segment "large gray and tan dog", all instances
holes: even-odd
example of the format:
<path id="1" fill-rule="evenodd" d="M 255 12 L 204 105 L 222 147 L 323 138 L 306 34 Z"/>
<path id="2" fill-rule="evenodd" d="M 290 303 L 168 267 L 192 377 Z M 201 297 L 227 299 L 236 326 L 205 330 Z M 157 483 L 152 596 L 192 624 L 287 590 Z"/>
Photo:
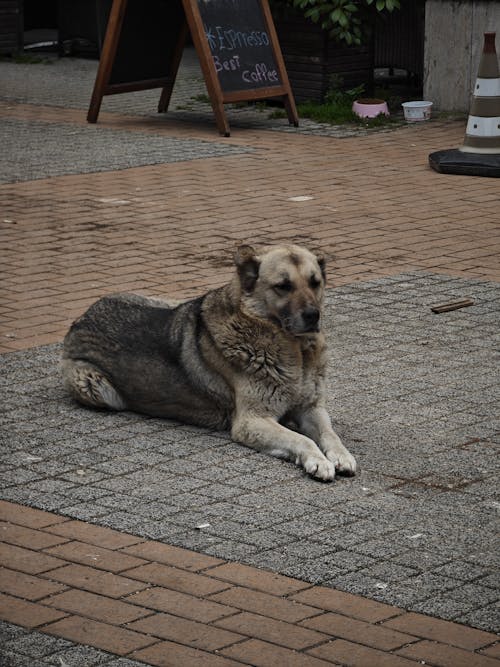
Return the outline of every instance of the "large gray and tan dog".
<path id="1" fill-rule="evenodd" d="M 132 295 L 113 295 L 102 298 L 72 325 L 64 341 L 63 368 L 65 383 L 74 398 L 88 406 L 118 410 L 127 409 L 216 429 L 230 429 L 234 440 L 271 455 L 293 460 L 313 476 L 326 481 L 334 479 L 335 470 L 345 474 L 355 474 L 356 463 L 332 428 L 324 398 L 326 346 L 321 323 L 325 278 L 324 261 L 302 247 L 288 245 L 271 248 L 259 255 L 249 246 L 241 246 L 235 255 L 236 273 L 231 283 L 173 308 L 163 301 Z"/>

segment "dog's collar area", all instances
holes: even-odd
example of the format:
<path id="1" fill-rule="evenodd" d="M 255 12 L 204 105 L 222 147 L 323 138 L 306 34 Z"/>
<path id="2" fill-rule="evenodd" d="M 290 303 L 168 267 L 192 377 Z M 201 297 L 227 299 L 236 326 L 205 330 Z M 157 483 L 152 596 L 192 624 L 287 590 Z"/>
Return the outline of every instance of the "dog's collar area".
<path id="1" fill-rule="evenodd" d="M 315 339 L 320 332 L 319 328 L 313 331 L 312 330 L 293 334 L 295 337 L 299 337 L 302 339 L 308 339 L 308 338 L 312 340 Z"/>

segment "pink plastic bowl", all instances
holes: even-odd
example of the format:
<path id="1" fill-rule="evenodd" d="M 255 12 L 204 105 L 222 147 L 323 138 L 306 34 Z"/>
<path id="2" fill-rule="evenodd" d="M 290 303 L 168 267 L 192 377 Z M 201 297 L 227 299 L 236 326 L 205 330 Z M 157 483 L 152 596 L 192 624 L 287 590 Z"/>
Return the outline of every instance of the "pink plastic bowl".
<path id="1" fill-rule="evenodd" d="M 386 102 L 382 100 L 366 99 L 367 100 L 360 99 L 353 102 L 352 111 L 361 118 L 373 118 L 381 114 L 389 116 L 389 110 Z"/>

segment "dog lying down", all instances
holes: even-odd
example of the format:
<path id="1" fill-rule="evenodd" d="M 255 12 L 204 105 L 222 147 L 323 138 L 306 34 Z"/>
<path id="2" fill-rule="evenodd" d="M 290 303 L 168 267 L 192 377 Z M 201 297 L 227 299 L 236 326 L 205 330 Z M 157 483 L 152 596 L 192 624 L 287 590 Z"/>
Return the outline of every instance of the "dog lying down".
<path id="1" fill-rule="evenodd" d="M 265 453 L 294 461 L 314 477 L 326 481 L 333 480 L 336 472 L 351 475 L 356 472 L 356 463 L 332 428 L 325 406 L 326 343 L 320 327 L 325 280 L 324 260 L 301 247 L 293 245 L 276 246 L 258 255 L 252 247 L 244 245 L 235 254 L 236 273 L 229 284 L 173 308 L 160 300 L 125 294 L 106 296 L 95 303 L 71 327 L 64 340 L 63 365 L 64 381 L 72 396 L 87 406 L 117 410 L 130 410 L 215 429 L 230 429 L 233 440 Z"/>

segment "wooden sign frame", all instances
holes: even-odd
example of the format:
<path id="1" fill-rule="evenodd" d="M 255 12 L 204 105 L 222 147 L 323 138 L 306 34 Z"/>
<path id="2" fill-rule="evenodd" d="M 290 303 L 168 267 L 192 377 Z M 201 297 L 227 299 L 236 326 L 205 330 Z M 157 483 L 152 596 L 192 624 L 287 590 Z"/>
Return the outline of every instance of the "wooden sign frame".
<path id="1" fill-rule="evenodd" d="M 184 16 L 169 62 L 165 62 L 165 76 L 144 79 L 113 84 L 111 77 L 127 9 L 128 0 L 113 0 L 98 70 L 87 117 L 88 122 L 96 123 L 104 95 L 156 88 L 162 88 L 157 112 L 167 112 L 188 32 L 190 31 L 198 56 L 219 131 L 222 136 L 230 137 L 230 130 L 224 108 L 224 104 L 268 98 L 282 98 L 290 124 L 298 126 L 298 116 L 293 96 L 269 6 L 268 0 L 256 0 L 269 40 L 269 46 L 277 72 L 278 83 L 253 88 L 224 90 L 218 75 L 199 8 L 199 0 L 182 0 Z"/>
<path id="2" fill-rule="evenodd" d="M 122 93 L 157 88 L 163 88 L 158 106 L 158 113 L 167 111 L 180 63 L 188 32 L 188 28 L 185 17 L 180 26 L 177 42 L 174 48 L 172 57 L 165 67 L 165 75 L 161 77 L 149 78 L 123 83 L 112 83 L 111 78 L 113 67 L 115 61 L 124 23 L 128 0 L 113 0 L 109 17 L 96 78 L 87 117 L 88 122 L 96 123 L 104 95 Z"/>
<path id="3" fill-rule="evenodd" d="M 184 9 L 195 47 L 197 51 L 219 131 L 223 136 L 230 136 L 229 126 L 224 110 L 224 104 L 245 101 L 250 101 L 275 97 L 282 97 L 290 124 L 298 125 L 298 117 L 293 96 L 269 6 L 268 0 L 256 0 L 260 6 L 265 26 L 269 36 L 272 51 L 281 83 L 275 86 L 261 87 L 253 89 L 244 89 L 233 91 L 224 91 L 221 86 L 205 31 L 198 4 L 199 0 L 183 0 Z"/>

